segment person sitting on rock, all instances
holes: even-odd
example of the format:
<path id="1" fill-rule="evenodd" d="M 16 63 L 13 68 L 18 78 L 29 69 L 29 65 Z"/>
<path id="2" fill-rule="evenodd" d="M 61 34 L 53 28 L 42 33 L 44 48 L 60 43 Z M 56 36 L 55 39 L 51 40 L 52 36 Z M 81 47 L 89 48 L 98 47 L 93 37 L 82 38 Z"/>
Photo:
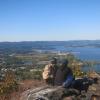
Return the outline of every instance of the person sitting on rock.
<path id="1" fill-rule="evenodd" d="M 59 86 L 68 87 L 70 86 L 74 78 L 73 76 L 73 72 L 72 72 L 71 68 L 68 67 L 68 60 L 64 60 L 61 65 L 58 69 L 56 73 L 55 80 L 55 85 Z"/>
<path id="2" fill-rule="evenodd" d="M 56 73 L 58 67 L 57 66 L 57 60 L 58 59 L 54 58 L 50 61 L 50 64 L 46 65 L 43 71 L 42 75 L 44 80 L 45 80 L 46 84 L 50 85 L 54 85 L 54 81 Z"/>

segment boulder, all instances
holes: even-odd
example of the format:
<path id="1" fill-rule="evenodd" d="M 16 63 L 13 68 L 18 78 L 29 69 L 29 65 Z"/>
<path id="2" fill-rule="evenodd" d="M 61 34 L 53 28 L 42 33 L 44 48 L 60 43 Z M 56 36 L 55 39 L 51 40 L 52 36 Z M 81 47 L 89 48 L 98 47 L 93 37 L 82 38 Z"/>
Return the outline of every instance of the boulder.
<path id="1" fill-rule="evenodd" d="M 42 86 L 44 87 L 39 87 L 35 89 L 32 90 L 32 89 L 25 92 L 23 97 L 25 97 L 20 99 L 23 100 L 64 100 L 62 99 L 66 100 L 71 100 L 72 96 L 71 98 L 71 95 L 75 96 L 73 95 L 79 95 L 79 92 L 77 90 L 73 89 L 66 89 L 60 86 L 54 86 L 56 87 L 50 86 Z M 69 97 L 67 98 L 65 99 L 65 97 Z M 71 99 L 68 99 L 69 98 Z"/>

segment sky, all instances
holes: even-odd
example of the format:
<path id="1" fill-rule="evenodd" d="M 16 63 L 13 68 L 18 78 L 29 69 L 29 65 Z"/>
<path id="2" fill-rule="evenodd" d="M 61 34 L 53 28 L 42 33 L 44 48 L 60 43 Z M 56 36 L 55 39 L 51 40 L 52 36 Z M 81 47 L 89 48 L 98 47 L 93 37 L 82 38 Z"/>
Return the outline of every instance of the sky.
<path id="1" fill-rule="evenodd" d="M 100 0 L 0 0 L 0 41 L 58 41 L 77 40 L 95 40 L 100 39 Z"/>

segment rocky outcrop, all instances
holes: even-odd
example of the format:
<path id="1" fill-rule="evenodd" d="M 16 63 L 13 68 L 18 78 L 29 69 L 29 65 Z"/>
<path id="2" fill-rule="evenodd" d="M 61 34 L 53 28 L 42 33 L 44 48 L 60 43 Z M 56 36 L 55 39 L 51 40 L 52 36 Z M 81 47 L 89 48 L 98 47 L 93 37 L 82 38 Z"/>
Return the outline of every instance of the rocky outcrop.
<path id="1" fill-rule="evenodd" d="M 23 93 L 21 99 L 19 100 L 100 100 L 100 77 L 98 77 L 98 82 L 95 84 L 91 84 L 93 85 L 89 86 L 89 88 L 87 92 L 82 91 L 81 95 L 80 92 L 78 90 L 74 89 L 66 89 L 60 86 L 56 87 L 55 85 L 55 87 L 49 86 L 42 86 L 35 89 L 36 88 L 28 90 Z M 93 99 L 94 98 L 96 99 Z"/>
<path id="2" fill-rule="evenodd" d="M 97 98 L 99 98 L 94 100 L 100 100 L 100 78 L 97 83 L 98 84 L 94 84 L 89 87 L 88 92 L 87 91 L 88 96 Z"/>
<path id="3" fill-rule="evenodd" d="M 78 95 L 79 93 L 77 90 L 73 89 L 67 89 L 63 88 L 60 86 L 56 87 L 48 86 L 42 86 L 44 87 L 35 88 L 37 89 L 30 90 L 24 93 L 24 96 L 22 97 L 25 97 L 20 99 L 23 100 L 62 100 L 62 97 L 63 99 L 65 95 L 71 95 L 69 94 L 73 95 L 72 94 Z M 25 96 L 26 93 L 26 98 Z"/>

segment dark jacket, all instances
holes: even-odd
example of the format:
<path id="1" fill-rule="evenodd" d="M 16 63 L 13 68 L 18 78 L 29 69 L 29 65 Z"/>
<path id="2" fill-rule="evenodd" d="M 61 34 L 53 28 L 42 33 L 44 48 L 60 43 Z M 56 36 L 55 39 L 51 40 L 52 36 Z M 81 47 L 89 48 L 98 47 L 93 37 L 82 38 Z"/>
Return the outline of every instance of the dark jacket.
<path id="1" fill-rule="evenodd" d="M 72 75 L 72 71 L 69 67 L 65 66 L 60 66 L 62 67 L 59 67 L 56 73 L 55 79 L 55 83 L 54 81 L 55 85 L 64 85 L 62 84 L 66 81 L 66 77 L 69 75 Z"/>

